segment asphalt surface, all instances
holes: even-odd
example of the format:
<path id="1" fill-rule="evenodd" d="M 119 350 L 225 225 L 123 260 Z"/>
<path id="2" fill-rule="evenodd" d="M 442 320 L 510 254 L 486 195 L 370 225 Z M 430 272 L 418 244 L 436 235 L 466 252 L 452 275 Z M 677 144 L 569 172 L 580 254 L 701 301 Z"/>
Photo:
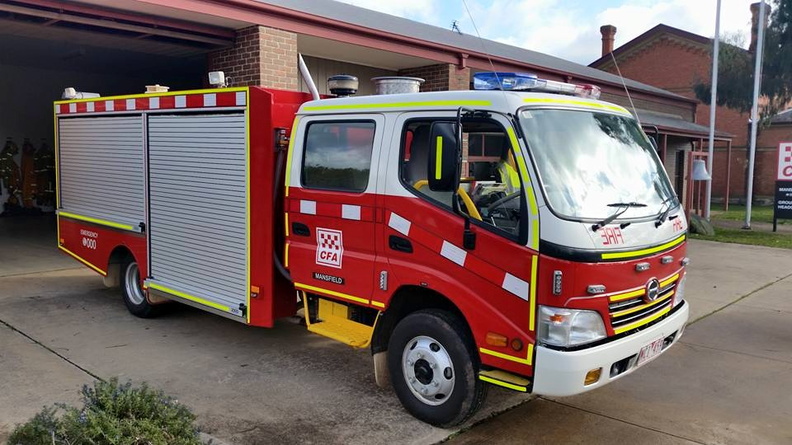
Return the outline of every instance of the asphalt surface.
<path id="1" fill-rule="evenodd" d="M 691 240 L 689 249 L 692 260 L 686 292 L 694 320 L 678 344 L 642 369 L 596 391 L 567 399 L 532 398 L 493 388 L 482 411 L 470 422 L 455 430 L 441 430 L 419 422 L 404 412 L 392 392 L 374 385 L 370 355 L 312 334 L 291 320 L 284 320 L 274 329 L 253 328 L 180 305 L 161 318 L 143 321 L 127 313 L 117 289 L 104 289 L 99 276 L 57 252 L 53 227 L 46 218 L 0 218 L 0 443 L 15 425 L 28 419 L 45 405 L 77 402 L 80 387 L 98 378 L 118 377 L 159 387 L 193 409 L 203 432 L 228 443 L 438 443 L 588 443 L 792 443 L 792 322 L 792 251 Z"/>

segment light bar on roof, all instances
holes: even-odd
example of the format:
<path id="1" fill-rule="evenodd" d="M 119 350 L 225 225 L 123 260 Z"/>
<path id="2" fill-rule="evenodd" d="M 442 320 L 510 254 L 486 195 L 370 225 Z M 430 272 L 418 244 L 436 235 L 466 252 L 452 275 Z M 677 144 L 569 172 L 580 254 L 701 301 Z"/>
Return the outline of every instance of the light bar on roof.
<path id="1" fill-rule="evenodd" d="M 586 84 L 574 84 L 542 79 L 533 74 L 502 72 L 482 72 L 474 74 L 474 90 L 491 90 L 524 91 L 543 92 L 561 94 L 565 94 L 594 99 L 598 99 L 600 95 L 600 89 L 594 85 Z"/>

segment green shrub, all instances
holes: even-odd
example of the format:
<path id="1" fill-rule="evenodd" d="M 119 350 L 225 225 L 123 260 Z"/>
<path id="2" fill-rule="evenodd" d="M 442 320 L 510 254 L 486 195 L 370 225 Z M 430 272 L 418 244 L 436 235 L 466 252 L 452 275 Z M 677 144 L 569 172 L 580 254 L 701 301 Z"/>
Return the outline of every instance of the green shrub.
<path id="1" fill-rule="evenodd" d="M 107 381 L 97 381 L 92 388 L 86 385 L 82 390 L 83 407 L 79 409 L 61 404 L 45 408 L 26 423 L 18 426 L 9 437 L 8 445 L 106 445 L 172 444 L 177 445 L 200 444 L 197 431 L 193 424 L 195 417 L 189 409 L 157 390 L 153 390 L 144 384 L 134 389 L 130 383 L 120 384 L 116 378 Z"/>

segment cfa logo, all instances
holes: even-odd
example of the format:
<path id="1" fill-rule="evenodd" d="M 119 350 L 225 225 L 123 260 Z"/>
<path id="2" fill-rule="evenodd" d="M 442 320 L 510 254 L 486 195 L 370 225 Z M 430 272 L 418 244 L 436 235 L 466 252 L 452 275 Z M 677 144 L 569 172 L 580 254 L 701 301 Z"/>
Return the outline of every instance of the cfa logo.
<path id="1" fill-rule="evenodd" d="M 343 242 L 342 231 L 322 228 L 316 228 L 317 238 L 317 246 L 316 263 L 322 265 L 338 268 L 342 268 L 343 250 Z"/>

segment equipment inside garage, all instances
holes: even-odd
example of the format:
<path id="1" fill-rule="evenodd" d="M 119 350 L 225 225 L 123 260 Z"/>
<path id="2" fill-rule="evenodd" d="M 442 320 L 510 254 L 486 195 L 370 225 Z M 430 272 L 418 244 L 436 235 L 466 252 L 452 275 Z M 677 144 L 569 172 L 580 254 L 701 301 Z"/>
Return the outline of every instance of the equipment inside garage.
<path id="1" fill-rule="evenodd" d="M 52 102 L 61 98 L 67 87 L 104 96 L 113 94 L 145 91 L 147 85 L 159 84 L 175 89 L 193 89 L 205 86 L 206 53 L 233 43 L 234 32 L 230 30 L 94 7 L 89 7 L 60 1 L 38 0 L 34 1 L 6 1 L 0 4 L 0 138 L 0 215 L 4 217 L 52 212 L 54 208 L 54 139 Z"/>

